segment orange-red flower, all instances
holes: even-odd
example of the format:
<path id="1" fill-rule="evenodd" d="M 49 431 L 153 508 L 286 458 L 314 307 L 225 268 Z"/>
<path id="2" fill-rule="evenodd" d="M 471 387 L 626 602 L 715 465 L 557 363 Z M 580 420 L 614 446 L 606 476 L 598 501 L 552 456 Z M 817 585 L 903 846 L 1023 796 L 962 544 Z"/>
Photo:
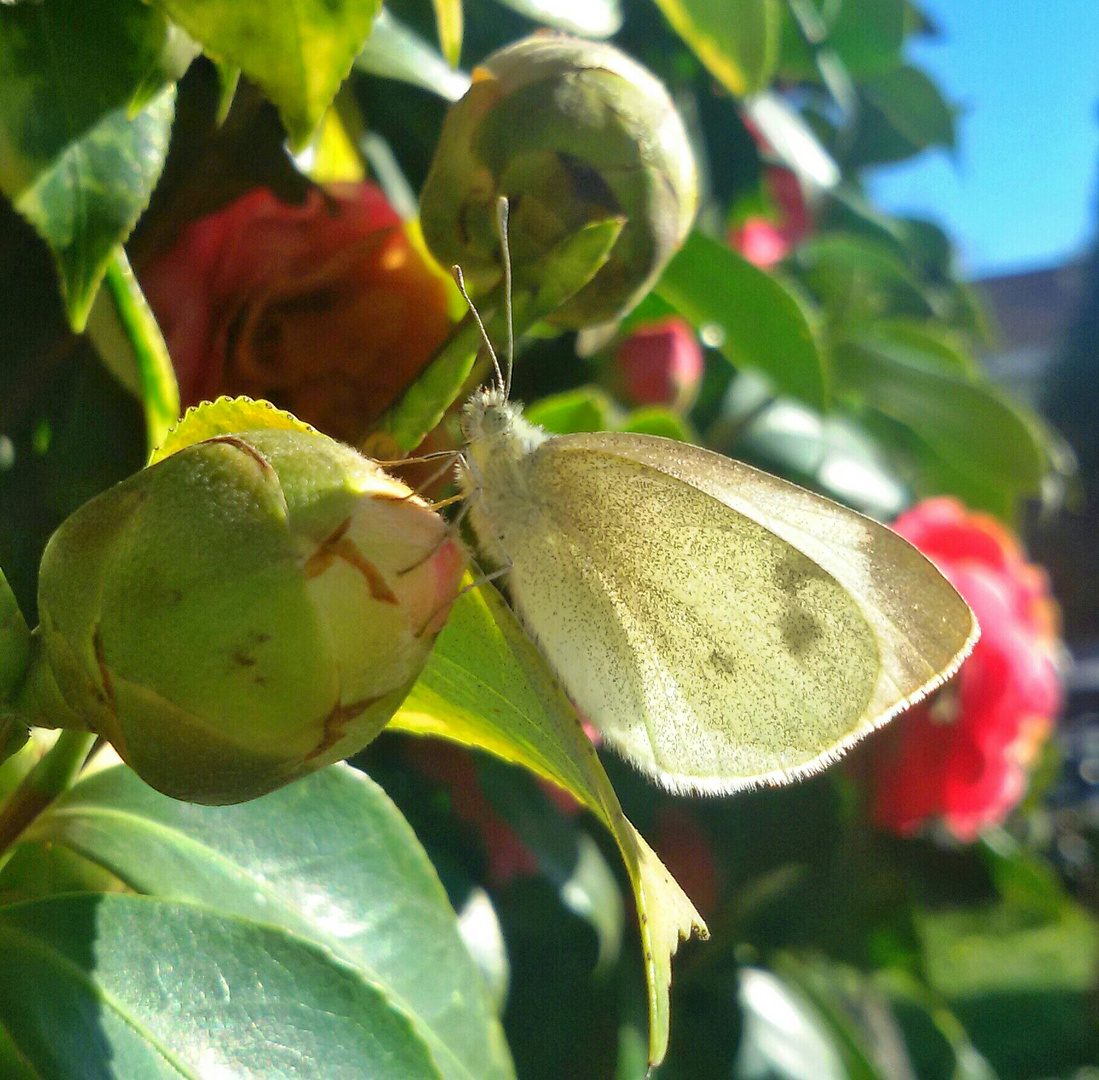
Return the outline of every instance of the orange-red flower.
<path id="1" fill-rule="evenodd" d="M 986 826 L 1002 821 L 1024 793 L 1028 770 L 1053 725 L 1061 700 L 1061 684 L 1056 665 L 1056 610 L 1043 569 L 1027 562 L 1017 539 L 991 517 L 968 511 L 954 499 L 936 498 L 921 503 L 895 521 L 894 528 L 930 558 L 951 581 L 974 610 L 982 630 L 981 639 L 956 676 L 938 692 L 893 722 L 870 747 L 872 780 L 871 817 L 880 826 L 905 835 L 913 832 L 930 819 L 940 819 L 957 839 L 970 842 Z"/>
<path id="2" fill-rule="evenodd" d="M 164 334 L 177 374 L 184 406 L 227 393 L 267 398 L 334 436 L 355 443 L 414 376 L 449 332 L 446 288 L 410 242 L 400 220 L 377 186 L 362 182 L 312 190 L 302 206 L 284 204 L 265 188 L 249 192 L 218 212 L 187 225 L 176 243 L 141 272 L 141 281 Z"/>

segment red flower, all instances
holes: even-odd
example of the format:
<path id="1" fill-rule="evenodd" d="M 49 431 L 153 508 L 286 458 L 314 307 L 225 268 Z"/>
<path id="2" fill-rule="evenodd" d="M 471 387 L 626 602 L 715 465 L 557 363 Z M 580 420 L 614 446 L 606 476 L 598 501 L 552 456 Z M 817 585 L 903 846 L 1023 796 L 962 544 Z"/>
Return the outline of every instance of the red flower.
<path id="1" fill-rule="evenodd" d="M 265 397 L 336 437 L 357 443 L 450 331 L 445 287 L 411 244 L 399 218 L 377 186 L 365 183 L 314 189 L 300 207 L 281 203 L 266 189 L 253 190 L 220 211 L 187 225 L 176 243 L 141 272 L 141 282 L 162 329 L 177 373 L 184 406 L 225 393 Z"/>
<path id="2" fill-rule="evenodd" d="M 684 412 L 693 404 L 702 378 L 704 362 L 700 344 L 693 328 L 682 318 L 673 316 L 637 326 L 619 347 L 615 356 L 615 389 L 625 400 L 635 405 L 663 405 Z"/>
<path id="3" fill-rule="evenodd" d="M 940 498 L 924 501 L 898 519 L 893 526 L 937 565 L 972 607 L 982 629 L 981 639 L 958 673 L 945 687 L 893 722 L 869 747 L 872 780 L 871 817 L 879 826 L 905 835 L 914 832 L 928 819 L 939 818 L 960 841 L 973 841 L 983 827 L 1002 821 L 1024 793 L 1028 769 L 1052 727 L 1061 702 L 1061 684 L 1055 664 L 1056 612 L 1043 569 L 1028 563 L 1016 539 L 991 517 L 969 512 L 954 499 Z"/>
<path id="4" fill-rule="evenodd" d="M 792 170 L 783 167 L 769 166 L 764 169 L 764 188 L 775 209 L 774 216 L 751 215 L 729 233 L 728 242 L 747 259 L 760 267 L 770 267 L 781 261 L 811 230 L 812 222 L 807 209 L 800 182 Z"/>

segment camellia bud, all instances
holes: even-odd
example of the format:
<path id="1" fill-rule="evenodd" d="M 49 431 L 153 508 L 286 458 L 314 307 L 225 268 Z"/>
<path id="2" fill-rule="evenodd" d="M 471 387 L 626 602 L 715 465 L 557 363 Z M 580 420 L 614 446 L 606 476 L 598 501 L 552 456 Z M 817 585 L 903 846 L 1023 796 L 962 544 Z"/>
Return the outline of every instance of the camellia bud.
<path id="1" fill-rule="evenodd" d="M 643 296 L 687 235 L 698 202 L 695 165 L 684 126 L 663 85 L 643 67 L 610 45 L 541 33 L 492 54 L 475 72 L 471 90 L 449 111 L 421 197 L 422 227 L 430 250 L 443 265 L 459 264 L 476 292 L 492 288 L 499 279 L 501 263 L 496 204 L 502 194 L 510 203 L 509 241 L 517 288 L 537 287 L 546 259 L 558 244 L 590 223 L 618 217 L 625 222 L 605 264 L 549 321 L 570 329 L 618 319 Z"/>
<path id="2" fill-rule="evenodd" d="M 680 412 L 688 411 L 697 397 L 704 369 L 704 359 L 697 335 L 691 325 L 677 315 L 637 326 L 616 350 L 611 377 L 613 389 L 633 405 L 661 405 Z"/>
<path id="3" fill-rule="evenodd" d="M 245 801 L 358 751 L 384 727 L 417 677 L 460 585 L 468 556 L 440 517 L 402 485 L 353 450 L 313 431 L 267 429 L 218 436 L 186 446 L 87 503 L 61 525 L 46 547 L 40 572 L 39 609 L 47 659 L 66 702 L 91 728 L 103 735 L 146 782 L 172 797 L 212 804 Z"/>

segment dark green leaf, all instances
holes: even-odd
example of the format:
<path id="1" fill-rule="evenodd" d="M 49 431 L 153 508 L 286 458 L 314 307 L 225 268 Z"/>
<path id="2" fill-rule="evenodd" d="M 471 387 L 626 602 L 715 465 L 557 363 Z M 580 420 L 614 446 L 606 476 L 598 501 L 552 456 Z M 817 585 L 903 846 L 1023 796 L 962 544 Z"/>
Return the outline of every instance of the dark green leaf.
<path id="1" fill-rule="evenodd" d="M 107 263 L 116 245 L 127 237 L 147 203 L 164 163 L 173 112 L 174 91 L 163 86 L 189 57 L 160 14 L 136 0 L 53 0 L 49 2 L 0 7 L 0 188 L 51 247 L 58 264 L 70 321 L 76 330 L 82 328 Z"/>
<path id="2" fill-rule="evenodd" d="M 781 11 L 778 0 L 656 0 L 657 5 L 675 30 L 719 82 L 737 96 L 748 96 L 764 88 L 769 82 L 777 64 L 781 30 Z"/>
<path id="3" fill-rule="evenodd" d="M 480 978 L 456 932 L 455 919 L 433 869 L 408 826 L 384 793 L 364 775 L 342 766 L 323 771 L 258 800 L 225 809 L 195 806 L 168 799 L 144 785 L 128 768 L 115 768 L 78 783 L 40 819 L 26 839 L 47 848 L 64 846 L 110 871 L 134 890 L 168 899 L 194 901 L 238 917 L 275 924 L 320 944 L 379 988 L 406 1014 L 449 1080 L 506 1080 L 513 1075 L 506 1046 Z"/>
<path id="4" fill-rule="evenodd" d="M 755 367 L 768 375 L 779 388 L 818 408 L 823 406 L 827 397 L 825 366 L 806 315 L 793 295 L 777 280 L 730 249 L 696 231 L 669 264 L 655 287 L 657 294 L 699 329 L 719 327 L 720 351 L 736 366 Z"/>
<path id="5" fill-rule="evenodd" d="M 349 71 L 354 59 L 369 35 L 373 21 L 381 6 L 380 0 L 301 0 L 274 8 L 265 0 L 155 0 L 157 6 L 189 33 L 218 63 L 239 68 L 276 103 L 295 149 L 303 148 Z"/>
<path id="6" fill-rule="evenodd" d="M 914 431 L 947 463 L 986 482 L 1025 493 L 1036 493 L 1049 465 L 1038 430 L 1023 411 L 992 386 L 979 385 L 934 363 L 923 363 L 865 344 L 838 347 L 834 356 L 838 387 Z"/>
<path id="7" fill-rule="evenodd" d="M 585 37 L 598 38 L 609 37 L 618 31 L 622 23 L 622 15 L 619 0 L 500 0 L 504 5 L 534 21 L 546 26 Z"/>
<path id="8" fill-rule="evenodd" d="M 31 655 L 31 634 L 16 598 L 2 571 L 0 571 L 0 701 L 7 699 L 23 679 Z M 0 736 L 0 761 L 8 756 L 3 750 L 4 737 Z"/>
<path id="9" fill-rule="evenodd" d="M 955 123 L 958 110 L 947 102 L 935 82 L 921 70 L 911 66 L 903 66 L 874 78 L 861 85 L 864 102 L 860 115 L 854 143 L 847 156 L 849 163 L 861 166 L 902 160 L 933 146 L 953 149 L 955 145 Z"/>
<path id="10" fill-rule="evenodd" d="M 285 930 L 203 907 L 146 898 L 82 894 L 0 908 L 0 949 L 6 961 L 0 987 L 0 1024 L 17 1056 L 37 1076 L 60 1080 L 78 1076 L 210 1080 L 231 1076 L 322 1076 L 329 1080 L 382 1076 L 390 1080 L 434 1080 L 440 1075 L 419 1035 L 382 989 L 320 947 Z"/>
<path id="11" fill-rule="evenodd" d="M 796 261 L 807 284 L 824 306 L 827 320 L 849 334 L 854 327 L 870 323 L 890 314 L 925 317 L 935 313 L 932 300 L 909 266 L 885 240 L 870 237 L 836 232 L 812 238 L 797 248 Z"/>

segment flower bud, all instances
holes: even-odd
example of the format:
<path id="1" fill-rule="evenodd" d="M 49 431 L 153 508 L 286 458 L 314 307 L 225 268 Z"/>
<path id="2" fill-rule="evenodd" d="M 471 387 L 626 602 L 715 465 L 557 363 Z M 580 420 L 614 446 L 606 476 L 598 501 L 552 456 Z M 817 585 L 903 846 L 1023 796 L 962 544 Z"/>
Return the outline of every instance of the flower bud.
<path id="1" fill-rule="evenodd" d="M 701 382 L 704 365 L 702 350 L 694 329 L 679 316 L 670 317 L 637 326 L 616 350 L 611 377 L 613 389 L 632 405 L 661 405 L 679 412 L 686 412 L 694 404 Z"/>
<path id="2" fill-rule="evenodd" d="M 695 166 L 685 129 L 664 87 L 650 72 L 610 45 L 541 33 L 492 54 L 475 72 L 471 90 L 450 109 L 421 198 L 422 227 L 428 246 L 441 264 L 460 264 L 475 293 L 492 288 L 500 278 L 500 245 L 496 222 L 496 201 L 503 194 L 510 202 L 509 242 L 517 289 L 537 287 L 547 257 L 557 245 L 589 223 L 620 217 L 626 221 L 605 265 L 548 320 L 561 327 L 576 328 L 618 319 L 643 296 L 687 235 L 698 202 Z"/>
<path id="3" fill-rule="evenodd" d="M 217 436 L 185 447 L 90 501 L 62 524 L 45 548 L 40 575 L 39 608 L 46 654 L 65 702 L 153 787 L 176 798 L 219 805 L 253 798 L 358 751 L 385 726 L 418 675 L 462 578 L 467 556 L 442 519 L 407 489 L 357 453 L 316 432 L 272 429 Z"/>

